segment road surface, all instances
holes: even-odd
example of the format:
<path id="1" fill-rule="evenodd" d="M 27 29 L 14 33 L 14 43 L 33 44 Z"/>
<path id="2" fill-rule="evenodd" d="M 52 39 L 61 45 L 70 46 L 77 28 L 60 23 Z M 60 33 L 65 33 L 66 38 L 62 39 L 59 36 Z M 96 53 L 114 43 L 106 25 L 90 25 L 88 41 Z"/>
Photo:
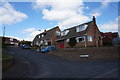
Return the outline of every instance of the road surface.
<path id="1" fill-rule="evenodd" d="M 71 61 L 63 59 L 59 57 L 48 54 L 43 54 L 39 52 L 31 50 L 27 50 L 23 49 L 20 47 L 9 47 L 9 48 L 14 54 L 15 58 L 19 61 L 26 62 L 24 63 L 29 63 L 31 66 L 31 68 L 28 73 L 23 76 L 23 78 L 117 78 L 118 76 L 118 63 L 117 61 L 103 62 L 87 62 L 75 61 Z"/>

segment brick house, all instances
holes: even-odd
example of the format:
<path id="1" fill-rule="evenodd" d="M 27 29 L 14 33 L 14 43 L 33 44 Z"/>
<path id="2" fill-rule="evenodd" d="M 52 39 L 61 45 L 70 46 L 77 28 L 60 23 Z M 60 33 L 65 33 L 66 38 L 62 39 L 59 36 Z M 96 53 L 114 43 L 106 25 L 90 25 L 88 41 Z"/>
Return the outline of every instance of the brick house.
<path id="1" fill-rule="evenodd" d="M 35 37 L 32 43 L 33 43 L 34 46 L 49 45 L 56 45 L 55 39 L 59 36 L 61 31 L 60 30 L 58 26 L 56 27 L 55 27 L 51 29 L 46 31 L 46 30 L 43 32 L 35 36 Z"/>
<path id="2" fill-rule="evenodd" d="M 96 19 L 93 15 L 93 20 L 89 22 L 76 26 L 72 27 L 73 28 L 65 29 L 65 30 L 61 32 L 61 36 L 59 37 L 55 40 L 56 42 L 57 49 L 58 48 L 66 48 L 70 47 L 70 44 L 74 43 L 72 42 L 71 41 L 75 40 L 76 42 L 74 46 L 72 47 L 83 47 L 94 46 L 98 47 L 103 45 L 102 42 L 102 38 L 101 33 L 98 28 L 96 23 Z"/>
<path id="3" fill-rule="evenodd" d="M 18 46 L 19 42 L 17 39 L 10 37 L 0 37 L 1 38 L 3 39 L 1 40 L 5 40 L 5 44 L 8 45 L 13 45 Z"/>
<path id="4" fill-rule="evenodd" d="M 114 38 L 118 38 L 119 37 L 118 32 L 112 32 L 114 33 L 110 32 L 104 32 L 106 33 L 101 33 L 101 34 L 103 38 L 102 37 L 103 44 L 104 46 L 111 45 L 112 45 L 112 41 Z"/>

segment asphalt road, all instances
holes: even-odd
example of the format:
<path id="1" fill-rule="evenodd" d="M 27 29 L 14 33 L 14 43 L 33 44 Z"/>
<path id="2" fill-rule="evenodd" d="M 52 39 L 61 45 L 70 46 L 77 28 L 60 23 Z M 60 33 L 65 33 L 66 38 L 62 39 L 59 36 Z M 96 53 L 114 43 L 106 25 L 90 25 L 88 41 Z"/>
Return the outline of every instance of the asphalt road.
<path id="1" fill-rule="evenodd" d="M 59 57 L 48 54 L 42 54 L 42 53 L 31 50 L 25 50 L 19 47 L 12 47 L 8 48 L 14 53 L 15 58 L 19 61 L 25 62 L 30 64 L 31 66 L 31 68 L 29 72 L 22 77 L 25 78 L 118 78 L 118 63 L 117 61 L 99 62 L 87 62 L 75 61 L 71 61 L 63 59 Z"/>

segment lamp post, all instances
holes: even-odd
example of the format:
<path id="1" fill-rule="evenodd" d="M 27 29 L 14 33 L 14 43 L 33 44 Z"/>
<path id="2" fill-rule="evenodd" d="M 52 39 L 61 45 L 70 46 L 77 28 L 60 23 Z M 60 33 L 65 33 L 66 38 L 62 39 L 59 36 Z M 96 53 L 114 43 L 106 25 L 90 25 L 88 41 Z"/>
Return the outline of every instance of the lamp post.
<path id="1" fill-rule="evenodd" d="M 5 37 L 5 26 L 3 29 L 3 37 Z"/>
<path id="2" fill-rule="evenodd" d="M 84 34 L 85 38 L 85 47 L 87 47 L 87 34 Z"/>
<path id="3" fill-rule="evenodd" d="M 38 44 L 39 48 L 38 50 L 41 51 L 41 45 L 40 36 L 40 34 L 38 38 L 39 38 Z M 41 30 L 37 30 L 40 31 L 41 33 Z"/>
<path id="4" fill-rule="evenodd" d="M 5 27 L 3 27 L 3 34 L 2 43 L 2 47 L 5 47 Z"/>

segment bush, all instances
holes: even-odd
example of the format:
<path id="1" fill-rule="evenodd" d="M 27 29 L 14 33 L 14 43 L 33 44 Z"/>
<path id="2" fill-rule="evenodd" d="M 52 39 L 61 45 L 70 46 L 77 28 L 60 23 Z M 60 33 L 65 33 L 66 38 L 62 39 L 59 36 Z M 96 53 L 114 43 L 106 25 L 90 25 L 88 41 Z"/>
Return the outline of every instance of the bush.
<path id="1" fill-rule="evenodd" d="M 74 47 L 76 43 L 76 41 L 75 36 L 74 38 L 70 38 L 69 42 L 67 43 L 71 46 L 69 47 Z"/>
<path id="2" fill-rule="evenodd" d="M 112 46 L 112 42 L 110 43 L 111 42 L 107 42 L 102 44 L 105 46 Z"/>
<path id="3" fill-rule="evenodd" d="M 6 48 L 5 39 L 3 36 L 2 41 L 2 48 Z"/>

